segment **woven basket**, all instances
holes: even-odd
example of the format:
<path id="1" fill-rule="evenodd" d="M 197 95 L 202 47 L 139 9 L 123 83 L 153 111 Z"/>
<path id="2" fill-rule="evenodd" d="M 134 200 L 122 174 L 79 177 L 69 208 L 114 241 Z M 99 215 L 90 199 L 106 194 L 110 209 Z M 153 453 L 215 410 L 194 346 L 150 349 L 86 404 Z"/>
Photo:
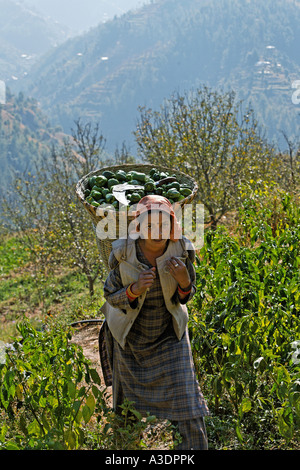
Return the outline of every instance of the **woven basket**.
<path id="1" fill-rule="evenodd" d="M 162 166 L 142 164 L 124 164 L 122 165 L 108 166 L 89 173 L 79 180 L 76 186 L 76 192 L 77 196 L 90 216 L 95 233 L 96 235 L 96 227 L 98 222 L 102 220 L 104 216 L 99 215 L 99 210 L 97 214 L 97 208 L 88 203 L 85 199 L 84 192 L 88 185 L 88 180 L 93 176 L 102 174 L 105 170 L 109 170 L 115 172 L 118 170 L 123 170 L 127 172 L 134 171 L 142 172 L 148 175 L 151 169 L 155 168 L 162 172 L 163 171 L 176 175 L 177 180 L 182 184 L 188 185 L 192 191 L 191 195 L 190 195 L 178 202 L 182 207 L 186 204 L 190 204 L 197 194 L 198 187 L 196 181 L 191 177 L 180 171 L 168 168 Z M 96 236 L 97 245 L 99 250 L 101 259 L 104 263 L 107 268 L 108 266 L 108 260 L 111 250 L 111 244 L 116 239 L 100 239 Z M 117 234 L 119 227 L 119 212 L 115 210 L 114 215 L 116 218 L 116 222 Z M 129 224 L 133 217 L 127 216 L 127 221 Z"/>

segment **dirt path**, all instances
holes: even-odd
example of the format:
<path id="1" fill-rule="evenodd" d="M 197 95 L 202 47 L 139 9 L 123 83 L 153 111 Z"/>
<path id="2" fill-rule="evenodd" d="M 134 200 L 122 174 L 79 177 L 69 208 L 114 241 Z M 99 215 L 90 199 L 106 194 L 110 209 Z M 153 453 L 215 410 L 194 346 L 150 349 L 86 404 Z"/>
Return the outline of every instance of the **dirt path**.
<path id="1" fill-rule="evenodd" d="M 74 328 L 74 333 L 72 338 L 72 342 L 81 346 L 84 354 L 86 358 L 90 360 L 93 366 L 97 371 L 101 379 L 101 383 L 105 388 L 105 384 L 101 367 L 100 360 L 98 343 L 98 339 L 100 330 L 102 323 L 83 323 L 77 325 Z M 108 387 L 108 391 L 111 396 L 111 387 Z"/>

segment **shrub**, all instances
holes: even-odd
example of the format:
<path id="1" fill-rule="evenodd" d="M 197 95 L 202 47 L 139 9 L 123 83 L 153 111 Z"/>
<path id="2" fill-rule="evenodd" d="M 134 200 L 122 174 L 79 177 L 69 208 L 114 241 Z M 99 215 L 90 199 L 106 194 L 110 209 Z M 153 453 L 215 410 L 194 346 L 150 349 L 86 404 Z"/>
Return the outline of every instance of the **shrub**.
<path id="1" fill-rule="evenodd" d="M 276 231 L 271 229 L 270 222 L 274 218 L 266 219 L 266 210 L 254 211 L 250 197 L 239 216 L 248 223 L 244 227 L 248 234 L 239 234 L 241 238 L 230 235 L 224 227 L 206 233 L 204 246 L 199 254 L 197 269 L 198 290 L 194 299 L 190 325 L 193 351 L 198 370 L 206 376 L 211 396 L 211 405 L 216 415 L 223 413 L 234 416 L 236 435 L 243 447 L 264 448 L 268 438 L 284 439 L 287 446 L 299 431 L 300 413 L 300 370 L 298 357 L 300 324 L 299 320 L 300 304 L 299 282 L 300 252 L 300 214 L 285 195 L 280 202 L 281 219 L 277 221 Z M 249 243 L 245 246 L 246 238 Z"/>
<path id="2" fill-rule="evenodd" d="M 7 350 L 5 363 L 0 366 L 0 403 L 3 422 L 0 435 L 0 443 L 2 448 L 11 449 L 76 449 L 81 447 L 85 441 L 87 430 L 87 425 L 91 419 L 96 408 L 105 397 L 100 389 L 100 379 L 96 370 L 92 368 L 84 357 L 81 348 L 69 342 L 71 337 L 70 332 L 65 331 L 45 332 L 36 331 L 28 322 L 24 322 L 17 326 L 21 337 L 15 340 Z"/>
<path id="3" fill-rule="evenodd" d="M 0 449 L 19 450 L 63 450 L 84 449 L 133 450 L 144 449 L 162 442 L 169 442 L 169 446 L 173 446 L 172 433 L 178 441 L 180 437 L 173 426 L 168 422 L 158 425 L 156 417 L 149 414 L 144 418 L 135 408 L 133 403 L 125 400 L 121 408 L 121 413 L 117 414 L 109 405 L 109 396 L 106 388 L 100 386 L 100 377 L 84 356 L 81 347 L 71 343 L 71 332 L 58 327 L 51 331 L 37 331 L 26 321 L 18 324 L 19 339 L 15 339 L 11 346 L 6 349 L 5 363 L 0 364 Z"/>

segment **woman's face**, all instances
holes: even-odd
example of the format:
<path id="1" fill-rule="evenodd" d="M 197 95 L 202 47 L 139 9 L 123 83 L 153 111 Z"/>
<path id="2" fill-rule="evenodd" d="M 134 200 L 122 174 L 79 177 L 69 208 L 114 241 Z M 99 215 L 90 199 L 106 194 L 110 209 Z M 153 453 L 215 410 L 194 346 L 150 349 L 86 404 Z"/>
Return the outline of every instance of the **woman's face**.
<path id="1" fill-rule="evenodd" d="M 154 243 L 159 244 L 166 240 L 170 239 L 171 225 L 171 219 L 170 214 L 160 211 L 153 211 L 150 213 L 145 214 L 141 217 L 140 224 L 140 236 L 145 239 L 150 240 Z"/>

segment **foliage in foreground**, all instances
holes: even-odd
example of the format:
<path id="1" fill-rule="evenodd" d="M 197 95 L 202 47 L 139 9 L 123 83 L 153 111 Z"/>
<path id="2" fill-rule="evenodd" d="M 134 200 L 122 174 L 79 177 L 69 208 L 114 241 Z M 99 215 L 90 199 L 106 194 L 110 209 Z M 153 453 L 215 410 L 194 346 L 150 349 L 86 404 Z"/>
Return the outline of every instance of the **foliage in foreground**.
<path id="1" fill-rule="evenodd" d="M 271 195 L 273 208 L 261 204 L 263 187 L 248 192 L 239 215 L 238 236 L 232 236 L 223 228 L 207 232 L 204 246 L 199 255 L 197 268 L 198 290 L 194 303 L 190 326 L 194 356 L 199 375 L 204 376 L 205 395 L 209 398 L 215 419 L 211 420 L 211 432 L 215 433 L 216 445 L 223 446 L 226 441 L 225 424 L 230 422 L 238 440 L 237 447 L 245 449 L 292 448 L 299 437 L 300 411 L 300 323 L 299 319 L 300 307 L 300 211 L 289 195 L 282 193 Z M 223 432 L 216 432 L 217 423 L 223 422 Z"/>
<path id="2" fill-rule="evenodd" d="M 84 356 L 81 348 L 71 343 L 71 333 L 58 329 L 51 332 L 37 331 L 26 321 L 19 324 L 18 329 L 20 335 L 7 350 L 5 361 L 0 367 L 0 449 L 16 450 L 21 449 L 43 450 L 102 449 L 138 449 L 148 447 L 140 435 L 145 431 L 154 434 L 153 428 L 156 418 L 150 415 L 144 418 L 135 410 L 132 403 L 124 402 L 121 413 L 117 415 L 108 405 L 107 390 L 101 386 L 99 375 Z M 166 425 L 165 432 L 172 432 L 172 426 Z"/>
<path id="3" fill-rule="evenodd" d="M 191 306 L 190 329 L 193 354 L 202 388 L 213 416 L 206 420 L 210 449 L 270 449 L 275 448 L 294 449 L 298 446 L 300 415 L 299 319 L 300 303 L 300 212 L 298 203 L 287 193 L 257 183 L 241 192 L 241 205 L 235 230 L 221 227 L 214 231 L 207 231 L 204 245 L 199 254 L 197 266 L 197 293 Z M 125 403 L 121 415 L 116 415 L 107 404 L 107 390 L 100 386 L 99 377 L 84 356 L 81 349 L 70 342 L 71 334 L 62 318 L 52 319 L 49 330 L 37 331 L 27 322 L 18 325 L 19 338 L 14 341 L 4 364 L 0 364 L 0 449 L 139 449 L 152 447 L 163 442 L 163 436 L 157 437 L 154 417 L 141 418 L 130 403 Z M 140 438 L 141 432 L 153 435 L 151 444 Z M 7 258 L 7 273 L 12 262 Z"/>

